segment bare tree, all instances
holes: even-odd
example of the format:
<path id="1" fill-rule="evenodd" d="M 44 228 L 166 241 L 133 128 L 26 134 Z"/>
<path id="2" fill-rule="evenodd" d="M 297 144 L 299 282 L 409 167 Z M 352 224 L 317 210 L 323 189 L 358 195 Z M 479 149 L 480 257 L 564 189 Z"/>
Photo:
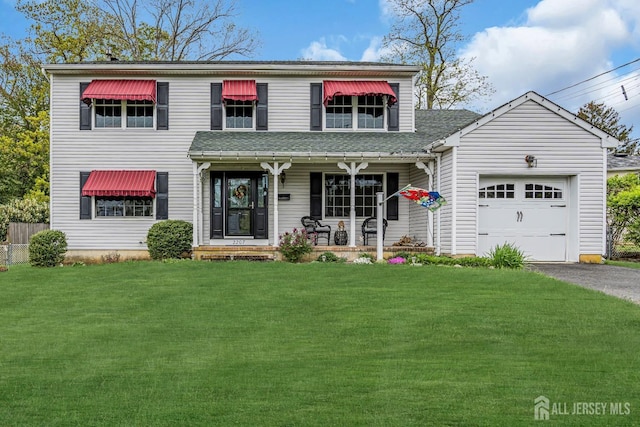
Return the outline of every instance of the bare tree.
<path id="1" fill-rule="evenodd" d="M 395 16 L 390 32 L 383 40 L 383 46 L 389 53 L 382 59 L 420 65 L 422 69 L 416 83 L 417 89 L 417 108 L 448 108 L 467 103 L 477 98 L 494 92 L 485 76 L 481 76 L 472 66 L 472 60 L 463 60 L 456 57 L 456 48 L 466 39 L 458 29 L 459 10 L 474 0 L 387 0 Z"/>
<path id="2" fill-rule="evenodd" d="M 257 38 L 250 30 L 238 27 L 232 21 L 237 16 L 235 0 L 103 0 L 104 9 L 110 15 L 113 24 L 110 36 L 113 53 L 127 59 L 140 60 L 166 60 L 170 61 L 191 60 L 221 60 L 233 55 L 250 56 L 258 46 Z"/>

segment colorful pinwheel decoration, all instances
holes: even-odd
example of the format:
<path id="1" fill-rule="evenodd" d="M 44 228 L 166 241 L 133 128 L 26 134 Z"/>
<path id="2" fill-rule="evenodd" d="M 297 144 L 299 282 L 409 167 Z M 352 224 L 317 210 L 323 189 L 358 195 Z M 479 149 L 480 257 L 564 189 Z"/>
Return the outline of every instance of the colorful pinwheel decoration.
<path id="1" fill-rule="evenodd" d="M 399 191 L 399 194 L 406 198 L 415 202 L 431 211 L 435 211 L 447 203 L 445 199 L 438 192 L 432 191 L 431 192 L 421 188 L 415 187 L 409 187 Z"/>

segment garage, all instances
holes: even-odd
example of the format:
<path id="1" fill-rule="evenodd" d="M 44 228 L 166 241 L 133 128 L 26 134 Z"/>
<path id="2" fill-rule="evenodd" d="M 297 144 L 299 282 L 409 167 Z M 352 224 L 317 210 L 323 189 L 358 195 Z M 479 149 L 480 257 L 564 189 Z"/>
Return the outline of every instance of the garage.
<path id="1" fill-rule="evenodd" d="M 492 178 L 481 178 L 478 193 L 478 254 L 485 255 L 498 244 L 511 243 L 524 252 L 529 261 L 567 261 L 567 244 L 569 225 L 569 199 L 567 179 L 560 177 L 494 177 Z"/>

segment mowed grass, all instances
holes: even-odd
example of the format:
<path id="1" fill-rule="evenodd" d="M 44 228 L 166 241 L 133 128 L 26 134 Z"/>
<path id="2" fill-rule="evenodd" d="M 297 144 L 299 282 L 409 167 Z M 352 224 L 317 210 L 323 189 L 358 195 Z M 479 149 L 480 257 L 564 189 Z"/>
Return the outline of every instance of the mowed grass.
<path id="1" fill-rule="evenodd" d="M 562 425 L 636 425 L 640 419 L 640 306 L 526 271 L 507 271 L 433 266 L 347 265 L 227 262 L 140 262 L 50 269 L 15 267 L 0 275 L 0 425 L 123 425 L 152 426 L 201 425 L 292 426 L 529 425 L 534 423 L 534 399 L 540 395 L 565 404 L 570 412 L 574 402 L 629 402 L 629 415 L 579 415 L 551 414 L 551 420 Z"/>

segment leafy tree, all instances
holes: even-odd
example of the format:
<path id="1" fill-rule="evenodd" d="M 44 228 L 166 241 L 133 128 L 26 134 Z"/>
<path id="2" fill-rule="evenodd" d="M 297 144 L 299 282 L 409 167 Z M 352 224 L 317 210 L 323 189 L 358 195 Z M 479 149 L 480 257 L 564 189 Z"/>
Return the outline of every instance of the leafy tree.
<path id="1" fill-rule="evenodd" d="M 639 152 L 638 140 L 631 140 L 630 136 L 634 126 L 628 127 L 620 122 L 620 117 L 617 111 L 613 108 L 608 106 L 604 103 L 597 103 L 592 101 L 579 108 L 578 117 L 588 122 L 611 135 L 620 141 L 621 145 L 616 148 L 616 152 L 631 154 L 635 154 Z"/>
<path id="2" fill-rule="evenodd" d="M 80 0 L 18 0 L 16 9 L 32 22 L 31 27 L 32 36 L 29 40 L 32 45 L 33 54 L 45 62 L 52 63 L 60 63 L 79 62 L 101 58 L 108 49 L 105 44 L 108 39 L 105 35 L 109 34 L 111 17 L 93 3 Z"/>
<path id="3" fill-rule="evenodd" d="M 494 92 L 486 76 L 481 76 L 472 66 L 472 60 L 466 61 L 456 57 L 456 48 L 465 38 L 458 29 L 459 13 L 463 7 L 473 2 L 473 0 L 387 0 L 395 16 L 390 32 L 383 40 L 383 46 L 390 52 L 382 57 L 385 60 L 416 64 L 421 67 L 416 86 L 418 93 L 418 108 L 450 108 L 456 105 L 468 103 L 477 98 Z"/>
<path id="4" fill-rule="evenodd" d="M 15 7 L 31 21 L 30 37 L 19 41 L 4 37 L 0 41 L 0 203 L 25 196 L 46 200 L 48 196 L 48 135 L 49 83 L 41 71 L 42 63 L 61 63 L 103 60 L 108 53 L 125 60 L 211 60 L 222 59 L 232 55 L 250 55 L 258 45 L 254 35 L 247 30 L 234 26 L 233 19 L 236 15 L 235 0 L 18 0 Z"/>
<path id="5" fill-rule="evenodd" d="M 607 180 L 607 220 L 614 244 L 620 243 L 626 232 L 631 231 L 628 237 L 640 246 L 640 177 L 636 174 L 627 174 L 622 176 L 613 176 Z"/>

